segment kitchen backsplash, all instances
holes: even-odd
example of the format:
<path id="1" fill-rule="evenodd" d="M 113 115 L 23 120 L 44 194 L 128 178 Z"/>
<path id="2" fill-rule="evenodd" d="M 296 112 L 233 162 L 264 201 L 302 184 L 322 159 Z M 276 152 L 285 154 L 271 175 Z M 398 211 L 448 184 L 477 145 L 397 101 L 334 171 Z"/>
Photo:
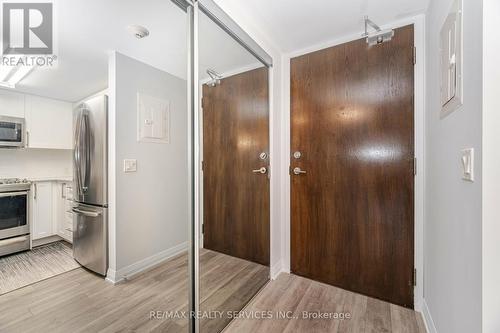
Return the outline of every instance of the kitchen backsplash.
<path id="1" fill-rule="evenodd" d="M 72 150 L 40 149 L 0 149 L 0 178 L 26 178 L 30 179 L 47 178 L 55 178 L 62 177 L 67 178 L 72 176 Z"/>

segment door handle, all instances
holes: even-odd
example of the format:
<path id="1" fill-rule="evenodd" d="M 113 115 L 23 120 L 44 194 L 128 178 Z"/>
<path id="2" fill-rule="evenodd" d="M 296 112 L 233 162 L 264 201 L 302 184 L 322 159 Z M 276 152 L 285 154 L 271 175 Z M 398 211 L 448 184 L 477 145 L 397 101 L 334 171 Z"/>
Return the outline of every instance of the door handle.
<path id="1" fill-rule="evenodd" d="M 299 167 L 295 167 L 293 170 L 293 172 L 295 175 L 306 174 L 306 171 L 301 170 Z"/>
<path id="2" fill-rule="evenodd" d="M 78 209 L 77 208 L 73 208 L 72 210 L 74 213 L 78 213 L 81 214 L 85 216 L 93 217 L 97 217 L 101 215 L 100 213 L 96 212 L 87 211 Z"/>
<path id="3" fill-rule="evenodd" d="M 267 172 L 267 168 L 265 167 L 261 167 L 260 169 L 252 170 L 253 174 L 254 173 L 266 174 Z"/>

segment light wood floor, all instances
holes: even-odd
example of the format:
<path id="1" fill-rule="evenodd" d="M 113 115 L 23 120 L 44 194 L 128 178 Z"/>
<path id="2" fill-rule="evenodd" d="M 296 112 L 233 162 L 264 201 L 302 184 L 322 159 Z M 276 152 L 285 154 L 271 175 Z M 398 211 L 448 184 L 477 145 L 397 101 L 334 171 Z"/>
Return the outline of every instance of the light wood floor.
<path id="1" fill-rule="evenodd" d="M 426 332 L 420 314 L 405 308 L 304 278 L 295 275 L 281 274 L 275 281 L 271 281 L 252 301 L 242 312 L 249 315 L 269 311 L 273 319 L 256 320 L 252 319 L 236 319 L 225 329 L 224 333 L 264 332 L 269 333 L 294 332 L 322 332 L 326 333 L 349 332 L 356 333 L 373 332 L 415 333 Z M 332 317 L 337 313 L 350 314 L 351 319 L 307 319 L 302 313 L 330 313 Z M 289 315 L 293 319 L 276 319 L 279 311 L 284 314 L 289 310 Z"/>
<path id="2" fill-rule="evenodd" d="M 187 332 L 188 318 L 151 318 L 151 311 L 187 311 L 188 288 L 187 275 L 187 255 L 181 255 L 125 283 L 114 286 L 84 269 L 77 269 L 0 296 L 0 332 L 34 332 L 38 333 L 77 332 Z M 276 310 L 286 315 L 289 310 L 293 319 L 237 319 L 230 323 L 225 333 L 261 332 L 265 333 L 296 332 L 406 332 L 410 333 L 425 332 L 420 315 L 407 309 L 293 275 L 281 274 L 278 279 L 267 284 L 245 309 L 242 314 L 261 314 L 266 311 L 267 315 L 276 316 Z M 268 268 L 263 266 L 210 251 L 202 251 L 201 256 L 201 311 L 239 311 L 267 281 Z M 214 333 L 222 329 L 231 319 L 226 316 L 213 319 L 202 319 L 200 324 L 202 333 Z M 308 319 L 300 318 L 304 312 L 349 313 L 352 319 Z"/>
<path id="3" fill-rule="evenodd" d="M 0 332 L 46 333 L 69 332 L 187 332 L 188 318 L 167 319 L 163 316 L 151 317 L 151 311 L 158 311 L 164 313 L 170 311 L 179 311 L 187 314 L 188 282 L 187 255 L 180 255 L 141 275 L 136 277 L 125 283 L 114 286 L 95 275 L 81 268 L 36 283 L 0 296 Z M 226 311 L 240 311 L 252 297 L 268 280 L 269 272 L 267 267 L 211 251 L 203 250 L 200 257 L 201 274 L 200 289 L 201 309 L 205 311 L 214 309 Z M 205 319 L 200 323 L 204 332 L 216 332 L 222 330 L 230 320 L 221 316 L 215 319 Z"/>

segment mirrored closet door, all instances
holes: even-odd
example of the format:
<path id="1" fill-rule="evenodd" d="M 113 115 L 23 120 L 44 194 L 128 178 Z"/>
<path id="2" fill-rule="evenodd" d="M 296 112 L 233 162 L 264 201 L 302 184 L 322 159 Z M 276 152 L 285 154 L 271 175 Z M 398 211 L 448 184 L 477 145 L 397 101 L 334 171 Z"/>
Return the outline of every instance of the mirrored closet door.
<path id="1" fill-rule="evenodd" d="M 269 279 L 269 127 L 268 70 L 264 65 L 203 13 L 199 13 L 199 53 L 200 133 L 202 168 L 200 186 L 200 220 L 201 226 L 199 264 L 200 310 L 204 313 L 212 313 L 216 315 L 200 319 L 200 332 L 220 332 L 231 320 L 230 313 L 241 310 Z"/>
<path id="2" fill-rule="evenodd" d="M 192 4 L 186 3 L 187 12 L 193 11 L 192 46 L 192 116 L 195 125 L 192 133 L 195 168 L 193 172 L 195 180 L 192 196 L 195 203 L 194 224 L 192 229 L 193 245 L 191 256 L 193 260 L 192 299 L 193 310 L 197 310 L 192 327 L 200 332 L 221 332 L 270 279 L 270 177 L 269 130 L 269 75 L 270 57 L 212 1 L 197 1 Z"/>

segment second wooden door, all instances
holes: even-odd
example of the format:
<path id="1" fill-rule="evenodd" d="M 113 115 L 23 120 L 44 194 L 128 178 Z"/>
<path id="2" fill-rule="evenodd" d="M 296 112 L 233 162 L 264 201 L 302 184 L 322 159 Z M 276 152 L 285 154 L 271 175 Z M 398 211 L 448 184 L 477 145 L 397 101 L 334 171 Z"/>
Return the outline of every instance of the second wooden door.
<path id="1" fill-rule="evenodd" d="M 205 248 L 269 266 L 269 181 L 268 177 L 269 159 L 269 139 L 268 72 L 267 68 L 260 68 L 222 79 L 220 85 L 212 86 L 204 85 L 202 105 L 203 111 L 203 219 L 204 227 L 203 244 Z"/>

